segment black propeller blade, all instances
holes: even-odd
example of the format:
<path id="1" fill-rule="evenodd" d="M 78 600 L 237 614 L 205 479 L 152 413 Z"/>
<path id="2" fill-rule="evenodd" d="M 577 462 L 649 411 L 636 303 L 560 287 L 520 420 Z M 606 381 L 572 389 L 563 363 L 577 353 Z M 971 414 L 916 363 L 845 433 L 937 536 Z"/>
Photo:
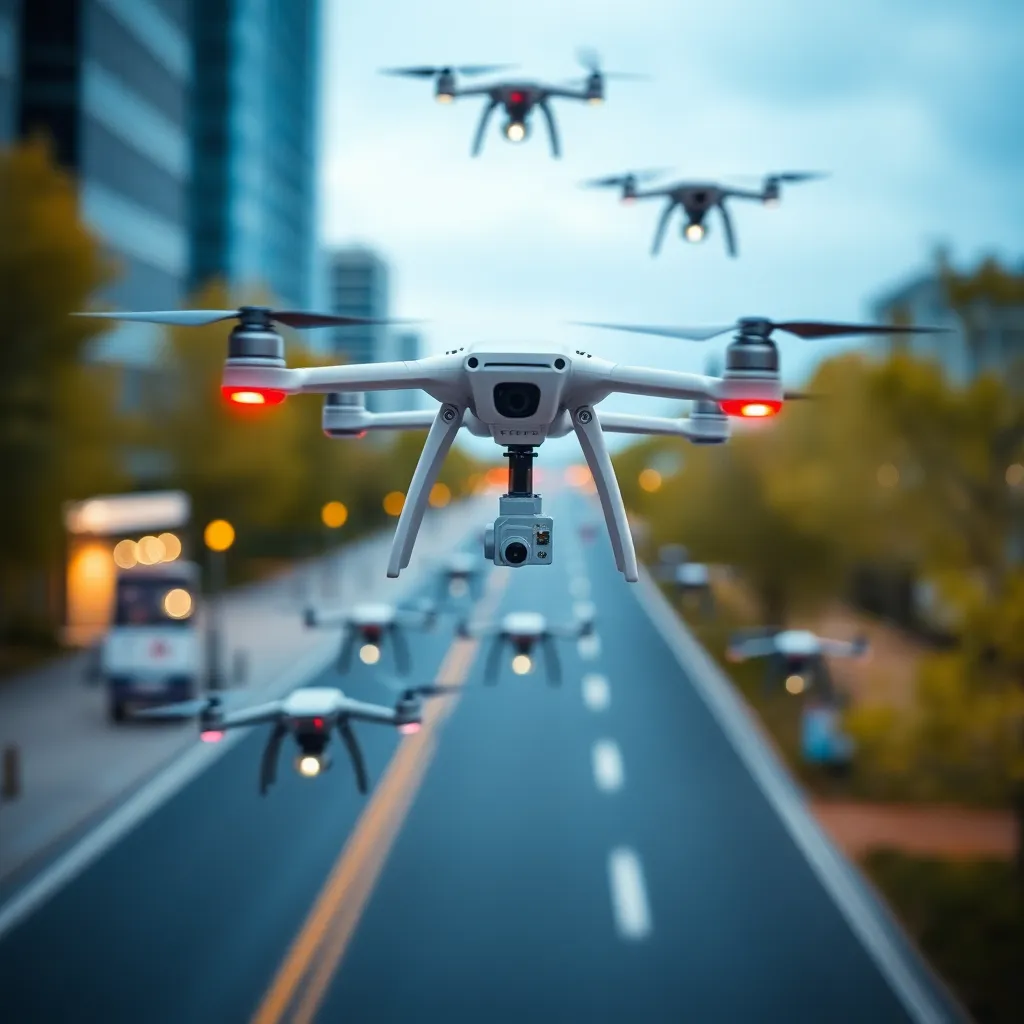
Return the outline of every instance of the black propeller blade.
<path id="1" fill-rule="evenodd" d="M 591 188 L 600 188 L 634 186 L 660 177 L 667 173 L 667 169 L 647 169 L 638 171 L 592 179 L 583 182 L 580 187 Z"/>
<path id="2" fill-rule="evenodd" d="M 649 79 L 650 75 L 624 72 L 607 72 L 602 69 L 600 56 L 594 48 L 585 47 L 577 49 L 577 60 L 590 75 L 598 75 L 604 79 L 637 80 Z"/>
<path id="3" fill-rule="evenodd" d="M 446 695 L 457 691 L 461 688 L 460 684 L 445 684 L 435 683 L 408 688 L 403 691 L 400 701 L 414 701 L 422 697 L 434 697 Z"/>
<path id="4" fill-rule="evenodd" d="M 570 322 L 575 325 L 694 341 L 706 341 L 723 334 L 735 331 L 751 336 L 767 339 L 773 331 L 782 331 L 807 340 L 848 335 L 883 335 L 899 333 L 916 334 L 948 333 L 950 329 L 941 327 L 837 323 L 810 321 L 773 322 L 763 318 L 747 318 L 730 325 L 707 327 L 664 327 L 588 322 Z"/>
<path id="5" fill-rule="evenodd" d="M 444 74 L 451 74 L 456 73 L 469 76 L 492 73 L 517 67 L 513 64 L 493 64 L 489 65 L 433 66 L 428 65 L 380 69 L 380 73 L 393 76 L 428 78 Z"/>
<path id="6" fill-rule="evenodd" d="M 236 318 L 242 322 L 277 323 L 297 329 L 306 329 L 333 326 L 337 327 L 363 325 L 409 324 L 415 321 L 365 318 L 313 312 L 284 310 L 245 306 L 235 310 L 193 310 L 130 312 L 80 312 L 71 314 L 80 317 L 184 326 L 202 326 Z"/>
<path id="7" fill-rule="evenodd" d="M 815 180 L 819 180 L 829 176 L 829 172 L 782 172 L 765 175 L 768 181 L 778 183 L 794 183 Z"/>

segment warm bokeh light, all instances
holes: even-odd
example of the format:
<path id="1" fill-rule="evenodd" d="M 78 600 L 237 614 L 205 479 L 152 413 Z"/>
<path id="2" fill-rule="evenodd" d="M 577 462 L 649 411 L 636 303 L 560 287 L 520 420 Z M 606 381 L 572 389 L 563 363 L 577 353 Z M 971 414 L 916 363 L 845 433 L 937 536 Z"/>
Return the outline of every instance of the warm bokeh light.
<path id="1" fill-rule="evenodd" d="M 693 242 L 698 242 L 702 241 L 705 235 L 705 230 L 703 226 L 699 224 L 688 224 L 685 230 L 685 236 L 688 241 Z"/>
<path id="2" fill-rule="evenodd" d="M 204 531 L 204 542 L 209 549 L 216 552 L 222 552 L 228 550 L 233 544 L 235 537 L 235 532 L 233 527 L 228 521 L 220 519 L 209 522 Z"/>
<path id="3" fill-rule="evenodd" d="M 452 497 L 450 488 L 443 483 L 436 483 L 432 488 L 429 497 L 429 504 L 435 508 L 442 508 L 446 506 L 450 503 Z"/>
<path id="4" fill-rule="evenodd" d="M 515 674 L 520 675 L 524 675 L 530 672 L 532 668 L 532 660 L 528 655 L 522 654 L 516 654 L 512 660 L 512 669 Z"/>
<path id="5" fill-rule="evenodd" d="M 899 472 L 896 466 L 890 463 L 886 463 L 879 467 L 877 474 L 878 485 L 889 488 L 894 487 L 899 483 Z"/>
<path id="6" fill-rule="evenodd" d="M 566 482 L 572 486 L 583 488 L 587 487 L 592 480 L 592 474 L 587 466 L 580 464 L 575 464 L 568 467 L 565 471 L 565 476 Z"/>
<path id="7" fill-rule="evenodd" d="M 317 776 L 321 770 L 321 763 L 318 757 L 308 755 L 300 757 L 297 763 L 298 772 L 305 777 L 310 778 Z"/>
<path id="8" fill-rule="evenodd" d="M 805 682 L 802 676 L 794 674 L 787 677 L 785 684 L 785 688 L 790 694 L 797 695 L 803 691 L 805 686 Z"/>
<path id="9" fill-rule="evenodd" d="M 180 540 L 175 534 L 168 532 L 160 534 L 157 538 L 164 547 L 163 561 L 168 562 L 174 561 L 179 558 L 182 552 L 182 545 Z"/>
<path id="10" fill-rule="evenodd" d="M 127 539 L 119 542 L 113 549 L 113 559 L 116 565 L 122 569 L 128 569 L 132 568 L 138 564 L 138 552 L 136 543 L 132 540 Z"/>
<path id="11" fill-rule="evenodd" d="M 165 546 L 157 537 L 148 535 L 140 539 L 137 546 L 137 557 L 139 564 L 147 566 L 154 565 L 162 561 L 166 553 Z"/>
<path id="12" fill-rule="evenodd" d="M 321 519 L 325 526 L 332 529 L 340 528 L 344 525 L 348 517 L 348 509 L 341 501 L 330 501 L 325 504 L 321 511 Z"/>
<path id="13" fill-rule="evenodd" d="M 418 722 L 409 722 L 398 726 L 399 733 L 406 735 L 410 735 L 418 733 L 421 729 L 421 724 Z"/>
<path id="14" fill-rule="evenodd" d="M 181 588 L 176 588 L 169 591 L 164 597 L 163 606 L 165 613 L 171 618 L 180 620 L 189 617 L 192 611 L 192 598 L 188 591 Z"/>
<path id="15" fill-rule="evenodd" d="M 380 648 L 374 644 L 365 644 L 360 648 L 359 655 L 360 659 L 364 664 L 371 665 L 378 663 L 381 655 Z"/>
<path id="16" fill-rule="evenodd" d="M 652 468 L 645 468 L 639 475 L 638 481 L 641 488 L 648 493 L 653 493 L 659 490 L 662 485 L 662 476 L 658 471 Z"/>
<path id="17" fill-rule="evenodd" d="M 385 496 L 383 500 L 383 507 L 385 512 L 390 516 L 396 517 L 400 515 L 403 509 L 405 501 L 405 496 L 402 492 L 396 491 L 392 491 Z"/>
<path id="18" fill-rule="evenodd" d="M 506 487 L 508 479 L 508 470 L 503 467 L 493 467 L 486 472 L 486 482 L 488 486 L 492 488 L 499 487 Z"/>
<path id="19" fill-rule="evenodd" d="M 442 103 L 450 103 L 454 100 L 451 94 L 443 93 L 437 93 L 436 98 L 437 102 Z"/>
<path id="20" fill-rule="evenodd" d="M 1009 466 L 1005 476 L 1007 484 L 1012 487 L 1017 487 L 1024 484 L 1024 464 L 1016 463 Z"/>

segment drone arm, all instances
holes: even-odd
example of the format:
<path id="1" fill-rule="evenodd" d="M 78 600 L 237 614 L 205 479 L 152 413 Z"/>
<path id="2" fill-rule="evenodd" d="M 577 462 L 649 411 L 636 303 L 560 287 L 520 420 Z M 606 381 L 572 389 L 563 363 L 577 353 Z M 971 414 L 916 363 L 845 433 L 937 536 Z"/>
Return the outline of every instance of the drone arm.
<path id="1" fill-rule="evenodd" d="M 499 101 L 492 95 L 488 103 L 483 110 L 474 139 L 471 154 L 474 157 L 478 156 L 481 150 L 487 125 L 493 112 L 499 104 Z"/>
<path id="2" fill-rule="evenodd" d="M 348 613 L 338 608 L 323 610 L 310 607 L 305 610 L 305 623 L 308 628 L 325 627 L 334 627 L 346 625 L 348 620 Z"/>
<path id="3" fill-rule="evenodd" d="M 680 436 L 690 438 L 693 434 L 687 420 L 683 418 L 660 417 L 610 413 L 600 413 L 601 426 L 606 432 L 630 434 Z"/>
<path id="4" fill-rule="evenodd" d="M 730 642 L 728 649 L 728 658 L 733 661 L 742 661 L 752 658 L 768 656 L 776 652 L 775 641 L 773 637 L 764 637 L 760 638 L 751 638 Z"/>
<path id="5" fill-rule="evenodd" d="M 238 728 L 278 720 L 281 713 L 281 701 L 273 701 L 228 713 L 218 717 L 216 721 L 216 728 L 220 730 L 232 728 Z"/>
<path id="6" fill-rule="evenodd" d="M 609 392 L 634 394 L 652 397 L 692 400 L 707 399 L 718 402 L 717 387 L 721 383 L 720 378 L 661 369 L 614 364 L 600 382 Z"/>
<path id="7" fill-rule="evenodd" d="M 851 642 L 827 639 L 819 639 L 820 653 L 826 657 L 841 658 L 853 658 L 864 657 L 867 653 L 867 647 L 865 643 L 856 641 Z"/>
<path id="8" fill-rule="evenodd" d="M 409 410 L 386 413 L 367 413 L 361 427 L 366 430 L 428 430 L 433 422 L 435 414 L 429 410 Z"/>
<path id="9" fill-rule="evenodd" d="M 358 741 L 349 721 L 346 717 L 339 717 L 337 724 L 337 729 L 351 760 L 358 790 L 362 794 L 367 793 L 369 786 L 365 763 Z"/>
<path id="10" fill-rule="evenodd" d="M 546 98 L 541 98 L 537 104 L 543 115 L 548 129 L 552 151 L 552 155 L 556 158 L 560 158 L 560 145 L 557 127 L 553 112 L 550 107 Z"/>
<path id="11" fill-rule="evenodd" d="M 413 547 L 432 487 L 443 462 L 462 424 L 464 408 L 445 403 L 436 413 L 415 470 L 396 530 L 387 571 L 387 577 L 396 578 L 409 563 Z"/>
<path id="12" fill-rule="evenodd" d="M 425 389 L 429 392 L 450 385 L 451 361 L 445 357 L 428 357 L 420 360 L 348 364 L 320 367 L 300 368 L 225 364 L 222 380 L 223 386 L 235 388 L 272 388 L 291 394 Z"/>
<path id="13" fill-rule="evenodd" d="M 269 736 L 261 759 L 260 776 L 260 794 L 264 796 L 276 780 L 276 771 L 281 744 L 287 733 L 287 727 L 279 720 L 275 725 Z"/>
<path id="14" fill-rule="evenodd" d="M 584 406 L 575 410 L 572 416 L 575 430 L 598 491 L 608 528 L 617 567 L 629 582 L 636 582 L 639 578 L 635 551 L 626 515 L 626 511 L 598 416 L 593 409 Z"/>
<path id="15" fill-rule="evenodd" d="M 722 219 L 728 252 L 731 257 L 735 257 L 737 254 L 735 235 L 730 215 L 728 211 L 723 198 L 717 205 Z"/>
<path id="16" fill-rule="evenodd" d="M 376 724 L 393 725 L 398 721 L 394 708 L 385 706 L 357 701 L 345 697 L 340 710 L 339 723 L 348 719 Z"/>
<path id="17" fill-rule="evenodd" d="M 675 199 L 671 199 L 663 210 L 658 222 L 651 252 L 651 256 L 656 256 L 660 250 L 667 226 L 672 213 L 677 205 Z"/>

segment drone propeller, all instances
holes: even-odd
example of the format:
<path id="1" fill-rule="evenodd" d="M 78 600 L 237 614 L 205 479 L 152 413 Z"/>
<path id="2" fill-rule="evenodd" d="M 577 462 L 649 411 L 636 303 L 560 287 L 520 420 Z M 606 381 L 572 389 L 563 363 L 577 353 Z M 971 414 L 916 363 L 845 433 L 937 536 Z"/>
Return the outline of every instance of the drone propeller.
<path id="1" fill-rule="evenodd" d="M 725 333 L 736 331 L 744 335 L 767 340 L 773 331 L 782 331 L 807 340 L 848 335 L 885 335 L 897 333 L 924 334 L 948 333 L 949 329 L 940 327 L 836 323 L 809 321 L 774 322 L 763 318 L 744 318 L 733 324 L 713 327 L 656 327 L 588 322 L 572 322 L 577 325 L 693 341 L 706 341 Z"/>
<path id="2" fill-rule="evenodd" d="M 456 73 L 467 76 L 471 76 L 491 73 L 516 67 L 514 64 L 493 64 L 489 65 L 435 66 L 416 66 L 381 69 L 380 73 L 393 76 L 428 78 L 444 74 Z"/>
<path id="3" fill-rule="evenodd" d="M 794 183 L 822 179 L 828 177 L 828 172 L 782 172 L 765 175 L 766 179 L 771 182 L 780 183 Z"/>
<path id="4" fill-rule="evenodd" d="M 593 48 L 578 48 L 577 53 L 577 59 L 590 76 L 597 75 L 604 79 L 635 80 L 649 79 L 650 75 L 622 72 L 607 72 L 602 69 L 600 55 Z"/>
<path id="5" fill-rule="evenodd" d="M 446 684 L 434 683 L 404 689 L 400 698 L 400 702 L 414 701 L 422 697 L 434 697 L 446 695 L 457 691 L 461 688 L 460 684 Z"/>
<path id="6" fill-rule="evenodd" d="M 236 310 L 191 310 L 136 312 L 79 312 L 71 315 L 81 317 L 184 326 L 202 326 L 236 318 L 243 322 L 258 321 L 262 323 L 276 322 L 297 329 L 338 326 L 375 325 L 409 323 L 413 321 L 385 320 L 301 311 L 275 310 L 264 307 L 243 306 Z"/>
<path id="7" fill-rule="evenodd" d="M 646 169 L 638 171 L 588 180 L 582 183 L 580 187 L 591 188 L 601 188 L 635 186 L 642 183 L 653 180 L 667 173 L 667 169 Z"/>

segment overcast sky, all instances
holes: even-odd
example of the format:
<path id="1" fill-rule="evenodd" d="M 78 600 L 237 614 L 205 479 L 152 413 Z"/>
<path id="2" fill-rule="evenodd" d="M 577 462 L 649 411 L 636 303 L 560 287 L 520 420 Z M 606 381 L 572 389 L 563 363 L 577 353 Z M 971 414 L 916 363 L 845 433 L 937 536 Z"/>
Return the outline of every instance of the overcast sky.
<path id="1" fill-rule="evenodd" d="M 381 252 L 392 265 L 393 315 L 427 318 L 430 351 L 476 340 L 579 341 L 608 358 L 700 370 L 708 347 L 567 328 L 564 320 L 586 319 L 663 324 L 720 323 L 744 316 L 846 318 L 866 316 L 871 298 L 926 268 L 935 247 L 945 242 L 959 264 L 991 252 L 1017 263 L 1024 251 L 1024 4 L 1016 0 L 859 0 L 858 4 L 799 0 L 718 0 L 710 5 L 673 0 L 522 0 L 506 5 L 475 0 L 325 0 L 322 178 L 323 236 L 326 244 L 366 243 Z M 512 62 L 526 79 L 563 81 L 580 73 L 574 55 L 580 45 L 596 47 L 608 70 L 648 72 L 651 81 L 609 82 L 604 106 L 555 101 L 564 154 L 554 161 L 539 120 L 529 141 L 516 146 L 502 138 L 500 113 L 492 119 L 481 158 L 468 156 L 483 100 L 437 105 L 429 81 L 381 77 L 377 68 L 398 64 Z M 622 207 L 614 193 L 579 189 L 584 178 L 646 167 L 669 167 L 683 176 L 753 185 L 764 172 L 808 169 L 832 172 L 828 180 L 790 187 L 778 209 L 733 202 L 740 258 L 728 259 L 716 220 L 704 245 L 683 244 L 675 220 L 658 259 L 648 255 L 660 207 L 656 200 Z M 827 348 L 796 340 L 783 342 L 783 375 L 797 384 Z M 644 399 L 613 399 L 613 408 L 639 410 Z"/>

